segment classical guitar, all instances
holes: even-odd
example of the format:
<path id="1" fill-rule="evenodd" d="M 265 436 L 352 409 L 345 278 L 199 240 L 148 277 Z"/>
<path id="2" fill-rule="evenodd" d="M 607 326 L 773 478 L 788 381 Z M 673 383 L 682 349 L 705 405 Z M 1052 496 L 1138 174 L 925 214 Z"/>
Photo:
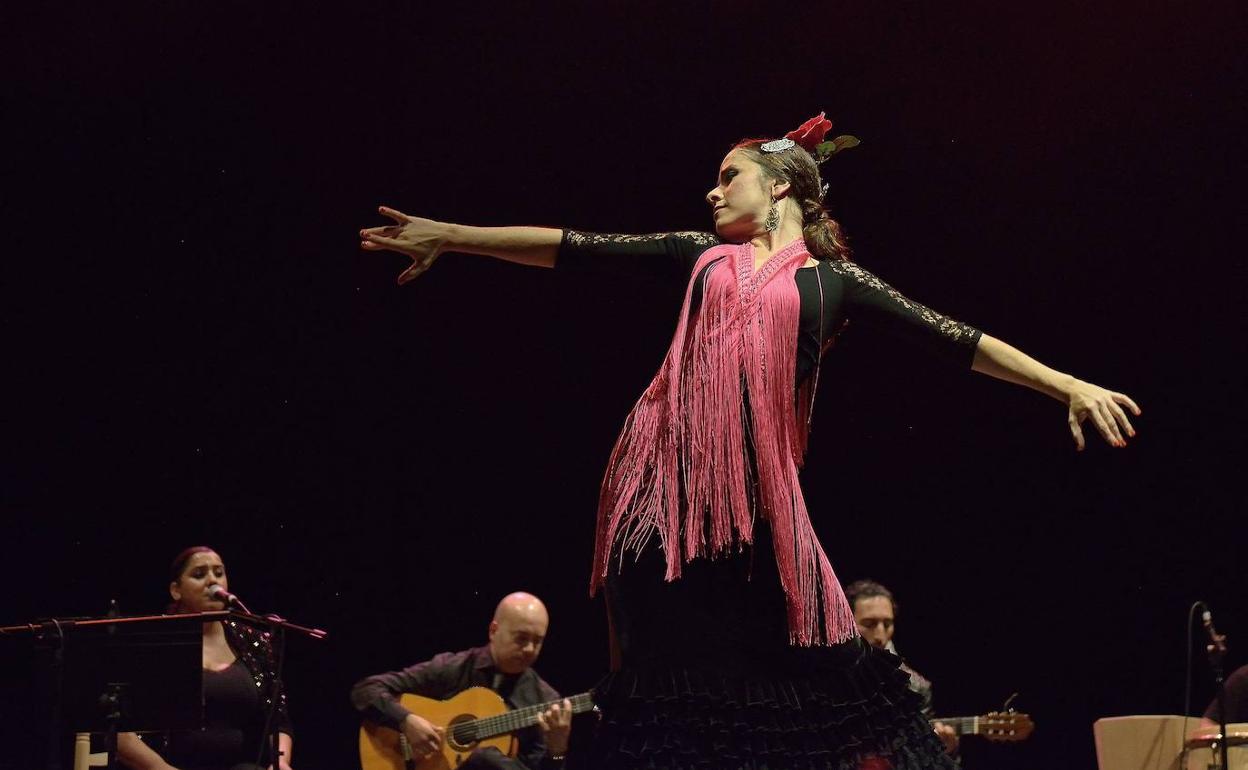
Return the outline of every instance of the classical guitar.
<path id="1" fill-rule="evenodd" d="M 447 700 L 437 700 L 411 694 L 401 695 L 399 702 L 403 707 L 445 730 L 445 739 L 439 751 L 422 760 L 415 759 L 401 732 L 366 722 L 361 728 L 359 739 L 361 770 L 451 770 L 459 766 L 473 750 L 492 746 L 504 754 L 513 757 L 518 753 L 519 742 L 512 733 L 537 724 L 537 716 L 561 700 L 510 710 L 499 695 L 486 687 L 472 687 Z M 592 710 L 594 706 L 591 692 L 568 697 L 575 715 Z"/>
<path id="2" fill-rule="evenodd" d="M 959 735 L 979 735 L 991 741 L 1011 742 L 1024 740 L 1030 736 L 1034 728 L 1034 724 L 1028 715 L 1011 711 L 1005 712 L 994 712 L 978 716 L 942 717 L 930 720 L 948 725 Z"/>

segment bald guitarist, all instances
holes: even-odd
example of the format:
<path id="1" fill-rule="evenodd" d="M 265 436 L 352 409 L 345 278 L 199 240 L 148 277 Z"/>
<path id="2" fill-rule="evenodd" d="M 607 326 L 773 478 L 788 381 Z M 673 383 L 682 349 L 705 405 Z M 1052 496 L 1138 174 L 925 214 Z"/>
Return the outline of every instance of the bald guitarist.
<path id="1" fill-rule="evenodd" d="M 560 695 L 531 668 L 541 652 L 549 621 L 547 610 L 538 598 L 528 593 L 514 593 L 502 598 L 489 625 L 488 645 L 455 653 L 442 653 L 427 661 L 396 671 L 368 677 L 354 685 L 350 699 L 366 720 L 403 732 L 415 760 L 419 761 L 439 751 L 446 737 L 443 728 L 399 705 L 399 695 L 410 693 L 440 700 L 450 698 L 472 687 L 485 687 L 496 692 L 512 710 L 559 700 Z M 572 706 L 565 698 L 538 716 L 536 726 L 518 731 L 519 751 L 514 759 L 493 748 L 476 749 L 460 767 L 464 770 L 556 770 L 562 766 L 570 738 Z"/>

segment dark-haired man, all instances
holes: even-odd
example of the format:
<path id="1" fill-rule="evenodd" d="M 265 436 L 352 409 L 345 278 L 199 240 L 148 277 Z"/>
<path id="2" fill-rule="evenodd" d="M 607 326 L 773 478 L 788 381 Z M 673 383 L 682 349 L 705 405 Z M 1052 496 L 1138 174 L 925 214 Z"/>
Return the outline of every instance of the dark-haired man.
<path id="1" fill-rule="evenodd" d="M 854 612 L 855 620 L 864 639 L 873 646 L 897 654 L 893 640 L 897 610 L 897 604 L 890 590 L 876 581 L 864 579 L 856 581 L 846 587 L 846 595 Z M 902 668 L 910 677 L 910 688 L 923 698 L 922 713 L 930 720 L 935 719 L 932 704 L 932 683 L 903 661 Z M 960 739 L 952 727 L 938 721 L 933 721 L 933 729 L 951 755 L 957 752 Z"/>

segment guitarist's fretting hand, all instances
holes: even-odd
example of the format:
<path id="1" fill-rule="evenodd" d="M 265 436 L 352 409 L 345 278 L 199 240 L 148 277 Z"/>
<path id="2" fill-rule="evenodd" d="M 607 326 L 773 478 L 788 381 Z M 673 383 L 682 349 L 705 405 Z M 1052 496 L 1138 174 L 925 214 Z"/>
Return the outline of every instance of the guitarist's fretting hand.
<path id="1" fill-rule="evenodd" d="M 947 725 L 939 721 L 933 723 L 934 731 L 944 746 L 946 753 L 952 755 L 957 752 L 959 745 L 959 738 L 957 733 L 952 726 Z"/>
<path id="2" fill-rule="evenodd" d="M 538 724 L 546 744 L 547 753 L 553 756 L 562 756 L 567 753 L 573 710 L 571 703 L 567 698 L 560 703 L 554 704 L 543 713 L 537 716 Z"/>
<path id="3" fill-rule="evenodd" d="M 403 723 L 403 732 L 408 742 L 415 759 L 422 760 L 438 751 L 441 747 L 444 737 L 444 729 L 434 725 L 427 720 L 413 713 L 409 713 Z"/>

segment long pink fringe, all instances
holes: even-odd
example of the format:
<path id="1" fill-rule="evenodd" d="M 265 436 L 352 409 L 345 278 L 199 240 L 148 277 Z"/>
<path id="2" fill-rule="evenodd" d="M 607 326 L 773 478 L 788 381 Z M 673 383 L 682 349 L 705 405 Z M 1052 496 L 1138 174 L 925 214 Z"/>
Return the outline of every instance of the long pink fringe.
<path id="1" fill-rule="evenodd" d="M 699 314 L 690 323 L 691 280 L 672 345 L 657 375 L 629 414 L 609 461 L 601 490 L 591 594 L 601 587 L 614 554 L 639 553 L 656 534 L 665 553 L 668 581 L 680 578 L 682 564 L 697 557 L 716 558 L 753 541 L 754 495 L 772 528 L 776 561 L 785 594 L 791 643 L 807 646 L 841 642 L 857 634 L 852 612 L 811 525 L 798 480 L 807 442 L 813 382 L 808 379 L 795 399 L 794 382 L 800 303 L 794 275 L 810 256 L 800 239 L 774 254 L 756 273 L 753 269 L 754 251 L 751 244 L 716 246 L 703 253 L 693 269 L 694 280 L 709 263 Z M 745 425 L 747 390 L 754 463 L 750 462 Z"/>

